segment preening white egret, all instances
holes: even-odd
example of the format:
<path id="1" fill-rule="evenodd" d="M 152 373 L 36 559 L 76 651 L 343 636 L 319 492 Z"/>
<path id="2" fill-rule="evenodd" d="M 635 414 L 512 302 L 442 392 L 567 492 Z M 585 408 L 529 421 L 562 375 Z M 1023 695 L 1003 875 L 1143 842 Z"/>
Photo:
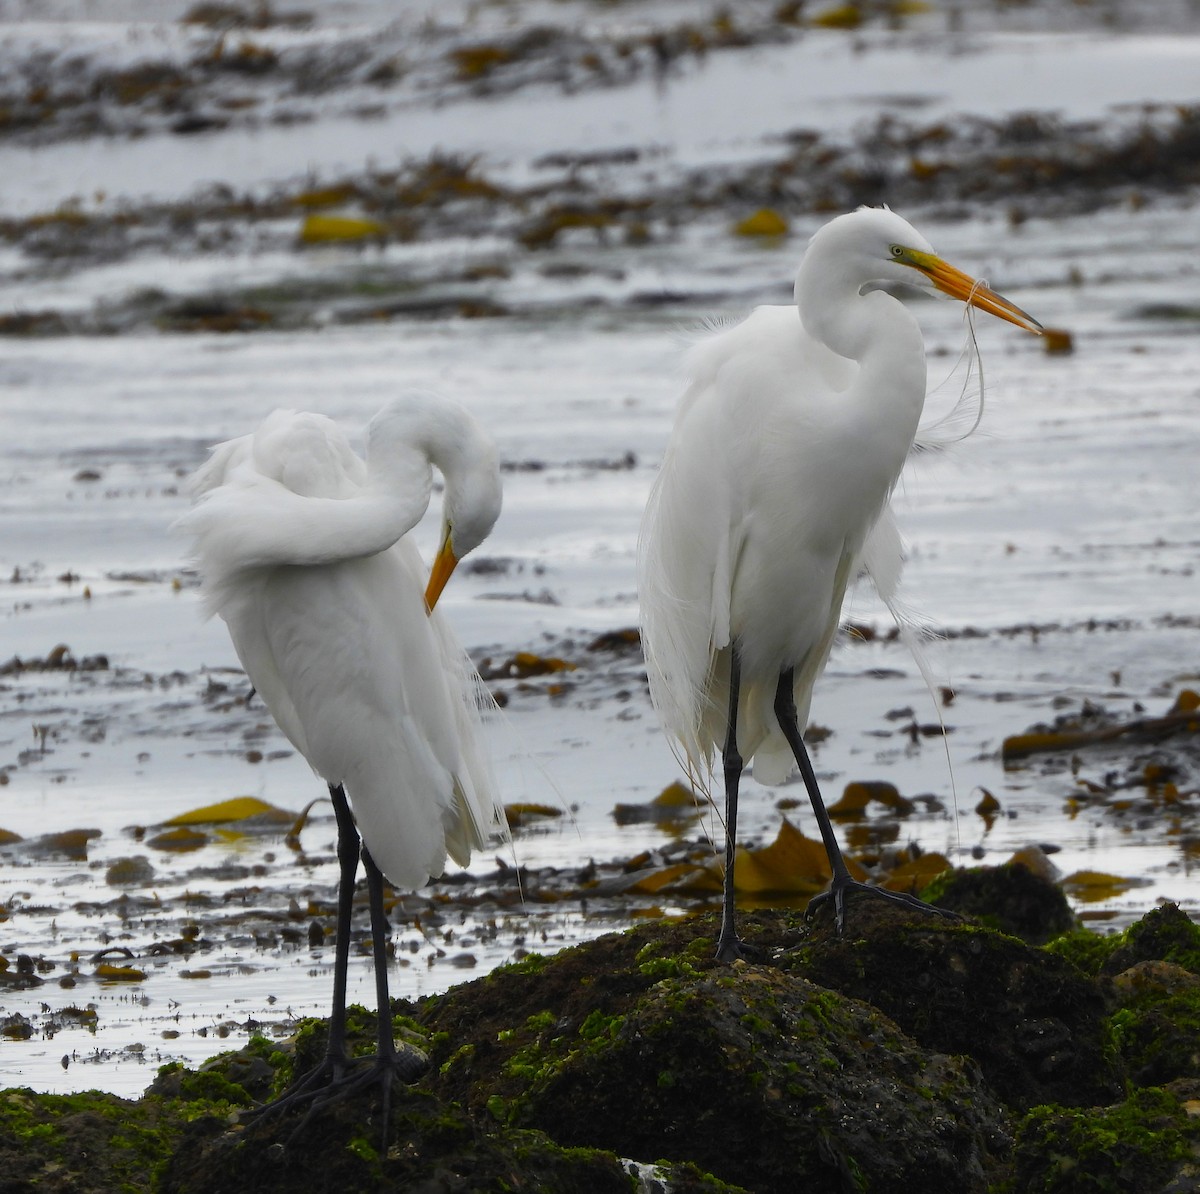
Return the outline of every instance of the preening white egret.
<path id="1" fill-rule="evenodd" d="M 717 957 L 739 957 L 733 900 L 738 786 L 744 763 L 754 760 L 756 778 L 776 784 L 798 765 L 814 810 L 833 874 L 830 892 L 841 928 L 847 892 L 860 888 L 927 907 L 914 899 L 852 881 L 837 843 L 802 738 L 815 681 L 825 665 L 838 625 L 847 584 L 865 568 L 882 588 L 895 584 L 901 549 L 888 502 L 917 432 L 926 393 L 926 356 L 919 324 L 902 302 L 879 286 L 897 283 L 938 290 L 1036 333 L 1042 326 L 1013 304 L 943 261 L 912 226 L 888 209 L 861 209 L 834 219 L 814 233 L 798 270 L 794 305 L 760 306 L 743 321 L 694 345 L 684 363 L 690 379 L 643 519 L 638 566 L 643 641 L 652 698 L 689 771 L 706 774 L 718 749 L 724 762 L 726 850 L 723 914 Z"/>
<path id="2" fill-rule="evenodd" d="M 383 880 L 412 889 L 443 873 L 447 855 L 462 864 L 505 824 L 478 732 L 477 676 L 434 604 L 456 563 L 489 535 L 502 505 L 496 447 L 478 423 L 460 405 L 417 394 L 385 406 L 368 425 L 365 463 L 333 422 L 319 415 L 276 410 L 250 435 L 220 444 L 192 479 L 196 504 L 177 524 L 193 538 L 208 611 L 223 617 L 249 679 L 283 732 L 329 787 L 337 822 L 340 872 L 333 1004 L 326 1059 L 307 1081 L 272 1106 L 348 1092 L 374 1080 L 384 1083 L 384 1130 L 391 1082 L 412 1074 L 414 1061 L 393 1046 L 387 987 Z M 347 970 L 352 899 L 361 837 L 369 894 L 378 1012 L 378 1053 L 373 1065 L 351 1064 L 345 1046 Z M 445 480 L 442 540 L 426 591 L 420 555 L 409 534 L 427 509 L 435 465 Z"/>

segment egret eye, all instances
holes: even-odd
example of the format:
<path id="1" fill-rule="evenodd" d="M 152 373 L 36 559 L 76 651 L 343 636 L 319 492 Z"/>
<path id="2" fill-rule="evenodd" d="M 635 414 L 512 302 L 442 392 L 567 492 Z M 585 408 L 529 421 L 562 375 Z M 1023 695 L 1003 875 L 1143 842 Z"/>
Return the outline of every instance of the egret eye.
<path id="1" fill-rule="evenodd" d="M 893 257 L 898 259 L 904 257 L 904 250 L 902 246 L 898 244 L 894 244 L 890 246 L 890 251 Z"/>

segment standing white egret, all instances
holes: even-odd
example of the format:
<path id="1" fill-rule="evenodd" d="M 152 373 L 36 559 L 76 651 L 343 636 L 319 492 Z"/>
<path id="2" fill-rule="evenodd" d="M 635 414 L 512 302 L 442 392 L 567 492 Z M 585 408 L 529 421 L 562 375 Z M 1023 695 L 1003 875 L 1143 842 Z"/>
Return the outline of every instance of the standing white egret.
<path id="1" fill-rule="evenodd" d="M 643 520 L 638 567 L 643 640 L 652 700 L 690 770 L 703 775 L 719 749 L 724 763 L 727 844 L 719 959 L 739 957 L 733 896 L 738 786 L 744 763 L 754 759 L 756 778 L 776 784 L 798 765 L 813 806 L 832 871 L 830 891 L 840 929 L 848 891 L 859 888 L 927 906 L 851 879 L 832 830 L 801 735 L 815 683 L 832 647 L 848 582 L 864 567 L 882 588 L 893 586 L 899 567 L 899 541 L 888 503 L 918 429 L 926 392 L 926 351 L 917 321 L 904 304 L 879 286 L 898 283 L 934 288 L 1036 333 L 1042 327 L 1019 308 L 940 259 L 914 227 L 887 209 L 860 209 L 832 220 L 813 235 L 796 276 L 794 305 L 759 306 L 744 321 L 697 344 L 685 362 L 690 380 Z"/>
<path id="2" fill-rule="evenodd" d="M 254 433 L 219 445 L 191 481 L 196 504 L 177 524 L 193 538 L 208 611 L 223 617 L 248 677 L 283 732 L 329 787 L 337 822 L 340 871 L 333 1003 L 326 1059 L 306 1081 L 271 1106 L 342 1095 L 376 1080 L 384 1085 L 384 1132 L 392 1080 L 413 1075 L 415 1063 L 393 1043 L 387 988 L 383 880 L 412 889 L 443 873 L 447 855 L 461 864 L 505 825 L 478 734 L 477 675 L 434 605 L 455 564 L 489 535 L 502 506 L 497 452 L 489 436 L 460 405 L 416 394 L 385 406 L 368 425 L 366 462 L 357 456 L 336 424 L 320 415 L 282 410 L 271 413 Z M 378 1011 L 378 1053 L 372 1065 L 351 1064 L 345 1045 L 347 971 L 352 900 L 360 846 L 368 882 Z M 409 534 L 430 501 L 433 465 L 444 477 L 443 536 L 427 590 L 420 555 Z"/>

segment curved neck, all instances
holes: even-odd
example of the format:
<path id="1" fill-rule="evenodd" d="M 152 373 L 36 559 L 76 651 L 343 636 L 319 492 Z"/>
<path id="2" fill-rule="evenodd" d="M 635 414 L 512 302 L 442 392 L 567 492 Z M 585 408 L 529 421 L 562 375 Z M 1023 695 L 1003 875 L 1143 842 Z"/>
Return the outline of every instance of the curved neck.
<path id="1" fill-rule="evenodd" d="M 184 520 L 197 536 L 199 554 L 213 580 L 246 569 L 283 566 L 317 566 L 374 555 L 390 548 L 421 519 L 427 507 L 433 478 L 429 462 L 419 450 L 411 449 L 399 459 L 388 459 L 384 467 L 371 468 L 359 493 L 339 498 L 304 496 L 270 477 L 256 476 L 250 502 L 245 487 L 227 484 L 209 492 Z"/>
<path id="2" fill-rule="evenodd" d="M 910 359 L 910 353 L 924 357 L 923 340 L 916 320 L 900 300 L 880 289 L 862 293 L 863 279 L 853 261 L 839 254 L 825 253 L 810 248 L 802 263 L 795 282 L 795 299 L 802 324 L 811 336 L 842 357 L 865 364 L 870 357 L 886 353 L 895 360 Z"/>
<path id="3" fill-rule="evenodd" d="M 444 477 L 443 524 L 453 535 L 453 549 L 460 557 L 482 542 L 496 521 L 501 505 L 499 468 L 494 444 L 468 412 L 454 403 L 412 395 L 386 408 L 371 424 L 368 438 L 367 463 L 372 482 L 386 484 L 392 492 L 411 492 L 418 483 L 423 487 L 427 504 L 432 466 Z"/>
<path id="4" fill-rule="evenodd" d="M 445 479 L 447 500 L 460 486 L 463 469 L 460 450 L 461 431 L 454 416 L 457 412 L 452 409 L 437 411 L 438 418 L 387 421 L 378 418 L 369 428 L 366 455 L 368 479 L 366 488 L 381 493 L 410 496 L 423 493 L 420 518 L 428 504 L 432 486 L 432 471 L 435 466 Z"/>
<path id="5" fill-rule="evenodd" d="M 858 367 L 838 402 L 846 423 L 853 425 L 859 464 L 877 480 L 882 492 L 889 492 L 903 466 L 917 430 L 926 394 L 926 361 L 923 337 L 916 319 L 900 300 L 880 289 L 861 293 L 861 273 L 853 274 L 835 255 L 806 256 L 796 281 L 796 296 L 800 319 L 807 333 L 837 354 L 856 363 Z"/>
<path id="6" fill-rule="evenodd" d="M 432 486 L 431 454 L 426 444 L 399 440 L 372 454 L 368 443 L 366 479 L 359 494 L 341 499 L 300 498 L 304 505 L 296 511 L 307 527 L 299 542 L 291 544 L 292 556 L 287 562 L 300 565 L 328 563 L 373 555 L 388 549 L 418 524 L 428 507 Z"/>
<path id="7" fill-rule="evenodd" d="M 305 496 L 273 476 L 254 471 L 246 484 L 223 484 L 205 494 L 183 521 L 197 537 L 198 555 L 209 575 L 229 577 L 240 570 L 284 566 L 317 566 L 371 556 L 388 550 L 418 523 L 428 508 L 435 464 L 446 478 L 446 508 L 457 505 L 464 525 L 460 556 L 483 539 L 499 511 L 499 472 L 491 444 L 462 409 L 418 398 L 393 402 L 373 420 L 369 429 L 366 470 L 345 476 L 346 497 Z"/>
<path id="8" fill-rule="evenodd" d="M 240 568 L 282 566 L 315 566 L 374 555 L 390 548 L 420 520 L 428 504 L 430 483 L 401 492 L 369 478 L 362 494 L 346 498 L 311 498 L 298 495 L 278 484 L 257 497 L 255 518 L 229 527 L 225 559 Z"/>
<path id="9" fill-rule="evenodd" d="M 920 408 L 924 401 L 926 378 L 924 341 L 916 319 L 899 299 L 881 289 L 862 293 L 862 275 L 853 262 L 837 254 L 808 251 L 803 261 L 795 282 L 795 298 L 801 322 L 808 334 L 835 353 L 860 365 L 857 385 L 883 407 L 889 394 L 910 395 Z"/>

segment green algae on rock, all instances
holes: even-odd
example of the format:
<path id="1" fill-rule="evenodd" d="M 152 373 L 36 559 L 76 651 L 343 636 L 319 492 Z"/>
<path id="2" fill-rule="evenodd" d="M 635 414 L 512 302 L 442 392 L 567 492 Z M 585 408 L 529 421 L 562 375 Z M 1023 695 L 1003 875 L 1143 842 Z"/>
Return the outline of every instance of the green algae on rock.
<path id="1" fill-rule="evenodd" d="M 40 1094 L 26 1089 L 11 1089 L 0 1093 L 0 1181 L 5 1191 L 35 1191 L 51 1194 L 107 1194 L 114 1191 L 145 1191 L 157 1189 L 157 1179 L 188 1122 L 188 1104 L 147 1095 L 134 1102 L 104 1092 L 90 1091 L 69 1095 Z M 212 1115 L 228 1109 L 228 1104 L 209 1104 Z"/>
<path id="2" fill-rule="evenodd" d="M 504 1071 L 513 1084 L 529 1083 L 508 1099 L 493 1095 L 486 1105 L 496 1113 L 539 1128 L 564 1143 L 605 1147 L 625 1155 L 687 1157 L 722 1178 L 762 1192 L 794 1190 L 798 1185 L 851 1189 L 861 1180 L 881 1189 L 916 1189 L 921 1181 L 954 1182 L 960 1191 L 983 1190 L 988 1156 L 1007 1147 L 1000 1110 L 969 1063 L 937 1054 L 925 1054 L 874 1009 L 768 967 L 745 966 L 733 977 L 718 970 L 658 979 L 622 1014 L 593 1013 L 572 1032 L 545 1032 Z"/>
<path id="3" fill-rule="evenodd" d="M 195 1121 L 173 1157 L 159 1189 L 166 1194 L 221 1194 L 232 1189 L 271 1192 L 408 1190 L 461 1191 L 547 1190 L 575 1194 L 629 1194 L 631 1181 L 616 1157 L 599 1151 L 562 1148 L 540 1133 L 491 1128 L 417 1084 L 393 1094 L 391 1118 L 393 1145 L 381 1156 L 370 1101 L 353 1098 L 332 1104 L 297 1130 L 299 1116 L 232 1129 L 215 1116 Z"/>
<path id="4" fill-rule="evenodd" d="M 1142 1085 L 1163 1085 L 1177 1079 L 1187 1078 L 1200 1080 L 1200 976 L 1173 963 L 1164 961 L 1142 961 L 1118 975 L 1113 982 L 1119 1007 L 1112 1017 L 1111 1023 L 1118 1048 L 1132 1081 Z"/>
<path id="5" fill-rule="evenodd" d="M 1105 995 L 1064 959 L 1008 936 L 971 925 L 949 923 L 932 918 L 896 920 L 864 900 L 856 909 L 851 932 L 839 939 L 826 924 L 820 926 L 789 962 L 798 973 L 852 997 L 869 1000 L 926 1048 L 974 1057 L 994 1093 L 1009 1106 L 1020 1108 L 1051 1102 L 1072 1106 L 1106 1104 L 1122 1094 L 1122 1074 L 1110 1048 Z"/>
<path id="6" fill-rule="evenodd" d="M 576 947 L 538 969 L 533 982 L 527 971 L 506 970 L 426 1002 L 425 1022 L 445 1039 L 433 1056 L 437 1087 L 448 1096 L 511 1123 L 538 1127 L 562 1143 L 600 1146 L 626 1156 L 664 1156 L 692 1161 L 721 1179 L 759 1191 L 790 1190 L 806 1180 L 816 1188 L 924 1190 L 932 1174 L 962 1190 L 986 1190 L 985 1173 L 1008 1148 L 1003 1111 L 970 1062 L 922 1050 L 875 1008 L 768 965 L 716 966 L 708 918 L 675 926 L 648 926 Z M 747 925 L 761 950 L 781 947 L 796 935 L 796 921 L 761 913 Z"/>
<path id="7" fill-rule="evenodd" d="M 1036 874 L 1022 863 L 1007 863 L 1001 866 L 951 870 L 945 873 L 922 891 L 922 898 L 943 908 L 973 917 L 986 926 L 1022 939 L 1030 944 L 1041 945 L 1071 930 L 1077 921 L 1060 886 Z"/>
<path id="8" fill-rule="evenodd" d="M 1174 959 L 1190 959 L 1198 928 L 1168 905 L 1112 940 L 1075 932 L 1042 949 L 983 927 L 934 919 L 869 900 L 856 900 L 841 938 L 826 921 L 780 912 L 749 913 L 743 927 L 757 962 L 715 963 L 713 916 L 643 925 L 547 956 L 536 955 L 434 997 L 391 1005 L 393 1031 L 430 1053 L 428 1073 L 392 1098 L 388 1149 L 381 1153 L 378 1099 L 366 1092 L 303 1119 L 303 1109 L 261 1122 L 241 1113 L 305 1071 L 323 1051 L 324 1023 L 309 1020 L 290 1044 L 257 1040 L 194 1071 L 168 1065 L 137 1103 L 99 1094 L 48 1096 L 21 1090 L 0 1092 L 0 1166 L 5 1189 L 96 1192 L 114 1190 L 199 1194 L 236 1189 L 293 1194 L 330 1190 L 627 1192 L 659 1182 L 682 1194 L 766 1194 L 803 1187 L 839 1194 L 926 1194 L 931 1188 L 995 1194 L 1071 1194 L 1078 1190 L 1163 1194 L 1196 1188 L 1200 1140 L 1200 1080 L 1195 1063 L 1196 976 Z M 349 1020 L 354 1053 L 374 1038 L 374 1013 L 355 1007 Z M 1132 964 L 1110 974 L 1123 949 Z"/>
<path id="9" fill-rule="evenodd" d="M 1200 1131 L 1173 1094 L 1153 1087 L 1134 1092 L 1126 1101 L 1104 1108 L 1077 1110 L 1048 1106 L 1033 1108 L 1019 1126 L 1012 1178 L 998 1188 L 998 1194 L 1073 1194 L 1083 1190 L 1106 1194 L 1173 1194 L 1196 1189 L 1200 1179 Z"/>
<path id="10" fill-rule="evenodd" d="M 1200 928 L 1175 903 L 1167 903 L 1148 913 L 1124 932 L 1103 965 L 1103 973 L 1111 975 L 1118 974 L 1141 961 L 1167 961 L 1179 965 L 1195 974 L 1200 974 Z"/>

